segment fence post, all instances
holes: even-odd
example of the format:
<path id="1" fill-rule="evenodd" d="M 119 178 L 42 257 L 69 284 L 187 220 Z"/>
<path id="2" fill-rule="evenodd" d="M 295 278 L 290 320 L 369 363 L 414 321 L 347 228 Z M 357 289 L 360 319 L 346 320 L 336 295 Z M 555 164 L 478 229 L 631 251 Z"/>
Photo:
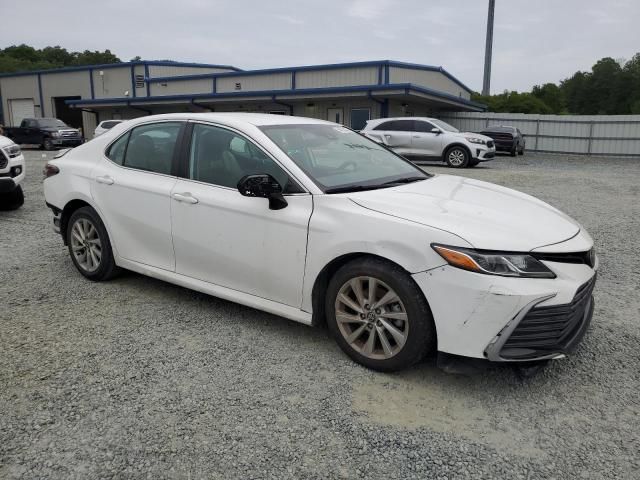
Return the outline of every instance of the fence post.
<path id="1" fill-rule="evenodd" d="M 534 151 L 538 151 L 538 144 L 540 125 L 540 121 L 539 117 L 536 121 L 536 125 L 535 142 L 535 146 Z"/>
<path id="2" fill-rule="evenodd" d="M 595 121 L 591 121 L 589 124 L 589 135 L 588 142 L 587 155 L 590 156 L 592 151 L 593 132 L 594 122 Z"/>

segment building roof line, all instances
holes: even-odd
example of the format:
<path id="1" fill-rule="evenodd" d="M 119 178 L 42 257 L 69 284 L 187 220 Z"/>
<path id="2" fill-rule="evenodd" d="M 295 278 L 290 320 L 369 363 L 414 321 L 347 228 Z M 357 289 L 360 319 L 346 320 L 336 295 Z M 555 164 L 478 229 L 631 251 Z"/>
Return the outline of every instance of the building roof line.
<path id="1" fill-rule="evenodd" d="M 6 77 L 23 76 L 42 74 L 50 74 L 80 71 L 86 71 L 94 69 L 104 69 L 130 67 L 139 65 L 158 66 L 192 67 L 203 68 L 218 68 L 231 69 L 238 72 L 243 71 L 240 68 L 228 65 L 207 64 L 187 62 L 162 61 L 146 60 L 123 62 L 107 64 L 85 65 L 73 66 L 57 68 L 26 71 L 0 73 L 0 78 Z"/>

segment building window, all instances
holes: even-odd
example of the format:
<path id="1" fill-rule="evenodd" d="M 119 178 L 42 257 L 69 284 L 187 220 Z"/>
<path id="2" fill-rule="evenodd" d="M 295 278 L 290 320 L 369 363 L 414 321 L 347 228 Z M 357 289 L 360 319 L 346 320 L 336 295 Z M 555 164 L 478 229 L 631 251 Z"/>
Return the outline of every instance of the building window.
<path id="1" fill-rule="evenodd" d="M 351 129 L 358 131 L 362 130 L 365 126 L 367 121 L 371 118 L 370 115 L 370 108 L 353 108 L 351 111 Z"/>

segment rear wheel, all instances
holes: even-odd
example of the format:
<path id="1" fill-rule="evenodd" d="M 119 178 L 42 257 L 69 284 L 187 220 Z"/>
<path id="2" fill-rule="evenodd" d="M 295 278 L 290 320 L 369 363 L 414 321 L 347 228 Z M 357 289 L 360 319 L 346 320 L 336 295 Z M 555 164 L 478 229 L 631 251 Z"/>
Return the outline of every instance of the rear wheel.
<path id="1" fill-rule="evenodd" d="M 0 194 L 0 210 L 15 210 L 21 207 L 24 203 L 24 194 L 22 189 L 19 184 L 14 191 L 7 193 Z"/>
<path id="2" fill-rule="evenodd" d="M 435 349 L 435 329 L 431 312 L 424 296 L 411 277 L 397 265 L 376 258 L 365 258 L 352 261 L 338 270 L 329 283 L 325 303 L 328 327 L 342 350 L 355 361 L 371 369 L 382 371 L 394 371 L 406 368 L 418 362 Z"/>
<path id="3" fill-rule="evenodd" d="M 118 274 L 120 270 L 115 263 L 109 238 L 103 223 L 93 208 L 89 207 L 82 207 L 74 212 L 69 220 L 66 235 L 70 255 L 74 264 L 80 273 L 90 280 L 97 281 L 108 280 Z"/>
<path id="4" fill-rule="evenodd" d="M 470 158 L 468 151 L 464 148 L 460 146 L 453 146 L 446 151 L 445 156 L 445 161 L 447 165 L 453 168 L 462 168 L 466 167 L 469 162 Z"/>

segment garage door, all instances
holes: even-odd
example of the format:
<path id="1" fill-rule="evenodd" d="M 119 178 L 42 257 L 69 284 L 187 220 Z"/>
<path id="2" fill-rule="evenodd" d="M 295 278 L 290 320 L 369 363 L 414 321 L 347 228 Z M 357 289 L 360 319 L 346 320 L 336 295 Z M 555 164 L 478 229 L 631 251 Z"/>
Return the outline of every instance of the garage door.
<path id="1" fill-rule="evenodd" d="M 33 99 L 9 99 L 9 104 L 11 115 L 11 126 L 19 126 L 23 118 L 34 118 L 34 103 Z"/>

